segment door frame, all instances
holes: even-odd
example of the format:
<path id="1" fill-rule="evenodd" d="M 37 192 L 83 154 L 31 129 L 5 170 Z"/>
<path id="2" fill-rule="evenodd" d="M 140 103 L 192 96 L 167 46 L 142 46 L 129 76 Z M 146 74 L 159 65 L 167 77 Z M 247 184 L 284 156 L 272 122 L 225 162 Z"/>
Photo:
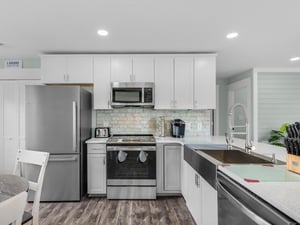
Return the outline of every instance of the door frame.
<path id="1" fill-rule="evenodd" d="M 242 88 L 246 88 L 247 98 L 247 102 L 246 111 L 248 119 L 248 123 L 250 126 L 250 135 L 249 133 L 250 140 L 252 139 L 253 135 L 253 128 L 252 110 L 251 92 L 251 78 L 247 78 L 242 80 L 234 82 L 228 85 L 228 105 L 227 112 L 228 112 L 230 108 L 234 103 L 234 92 Z M 233 116 L 234 118 L 234 113 Z"/>

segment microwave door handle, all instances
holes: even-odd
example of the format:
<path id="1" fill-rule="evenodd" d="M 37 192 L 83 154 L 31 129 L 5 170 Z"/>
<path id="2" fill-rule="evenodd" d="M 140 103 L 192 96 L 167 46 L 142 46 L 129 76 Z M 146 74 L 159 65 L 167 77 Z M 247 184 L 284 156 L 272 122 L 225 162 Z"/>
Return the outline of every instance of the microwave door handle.
<path id="1" fill-rule="evenodd" d="M 73 144 L 72 148 L 73 146 L 73 151 L 76 152 L 77 150 L 77 106 L 75 101 L 73 101 L 72 106 L 73 107 L 72 110 L 73 116 L 72 114 L 73 119 L 72 130 L 73 128 L 72 135 L 73 143 L 71 144 Z"/>
<path id="2" fill-rule="evenodd" d="M 219 181 L 217 181 L 218 190 L 222 192 L 230 202 L 238 208 L 253 221 L 258 224 L 263 225 L 272 225 L 272 224 L 268 222 L 256 214 L 248 208 L 237 199 L 225 189 Z"/>

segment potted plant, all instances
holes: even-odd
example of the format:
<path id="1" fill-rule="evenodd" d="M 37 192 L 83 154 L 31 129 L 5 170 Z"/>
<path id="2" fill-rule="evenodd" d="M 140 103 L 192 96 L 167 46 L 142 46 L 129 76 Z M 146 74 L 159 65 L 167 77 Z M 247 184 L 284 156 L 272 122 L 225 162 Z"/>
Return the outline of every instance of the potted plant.
<path id="1" fill-rule="evenodd" d="M 287 137 L 286 126 L 290 125 L 288 123 L 284 123 L 280 128 L 279 130 L 271 130 L 270 138 L 268 140 L 269 143 L 273 145 L 284 147 L 285 147 L 284 139 Z"/>

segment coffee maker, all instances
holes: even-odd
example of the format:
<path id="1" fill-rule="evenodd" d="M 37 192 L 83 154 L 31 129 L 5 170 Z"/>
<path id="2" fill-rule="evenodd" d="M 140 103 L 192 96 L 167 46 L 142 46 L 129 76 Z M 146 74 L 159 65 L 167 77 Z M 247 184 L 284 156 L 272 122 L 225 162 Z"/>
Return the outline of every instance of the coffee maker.
<path id="1" fill-rule="evenodd" d="M 171 136 L 178 138 L 183 138 L 185 133 L 185 122 L 183 120 L 179 119 L 175 119 L 171 121 Z"/>

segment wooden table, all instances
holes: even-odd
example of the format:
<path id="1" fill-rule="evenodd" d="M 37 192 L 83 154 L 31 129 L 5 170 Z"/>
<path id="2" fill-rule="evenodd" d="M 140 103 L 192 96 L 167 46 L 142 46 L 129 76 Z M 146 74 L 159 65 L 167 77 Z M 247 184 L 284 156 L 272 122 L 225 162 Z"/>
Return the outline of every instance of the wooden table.
<path id="1" fill-rule="evenodd" d="M 20 193 L 24 191 L 27 191 L 29 187 L 29 182 L 24 178 L 19 176 L 8 174 L 0 174 L 0 202 L 1 202 Z"/>

